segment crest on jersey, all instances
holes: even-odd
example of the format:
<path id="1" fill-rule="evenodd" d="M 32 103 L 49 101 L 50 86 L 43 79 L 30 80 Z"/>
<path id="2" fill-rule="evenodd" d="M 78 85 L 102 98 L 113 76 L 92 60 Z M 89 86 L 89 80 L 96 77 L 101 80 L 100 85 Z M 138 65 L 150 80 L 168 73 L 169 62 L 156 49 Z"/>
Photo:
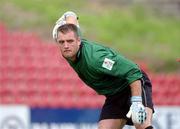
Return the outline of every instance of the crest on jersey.
<path id="1" fill-rule="evenodd" d="M 109 69 L 107 70 L 112 70 L 113 66 L 114 62 L 115 63 L 113 60 L 106 58 L 105 58 L 103 63 L 102 66 L 104 68 Z"/>

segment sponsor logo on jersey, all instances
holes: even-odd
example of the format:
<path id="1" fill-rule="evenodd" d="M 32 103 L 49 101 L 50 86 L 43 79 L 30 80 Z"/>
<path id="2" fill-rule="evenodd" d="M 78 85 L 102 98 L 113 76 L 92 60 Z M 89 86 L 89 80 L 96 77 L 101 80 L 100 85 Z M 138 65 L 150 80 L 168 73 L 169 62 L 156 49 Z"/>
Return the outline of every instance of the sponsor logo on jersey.
<path id="1" fill-rule="evenodd" d="M 115 63 L 113 60 L 106 58 L 105 58 L 103 63 L 102 66 L 104 68 L 109 69 L 107 70 L 112 70 L 113 66 L 114 62 Z"/>

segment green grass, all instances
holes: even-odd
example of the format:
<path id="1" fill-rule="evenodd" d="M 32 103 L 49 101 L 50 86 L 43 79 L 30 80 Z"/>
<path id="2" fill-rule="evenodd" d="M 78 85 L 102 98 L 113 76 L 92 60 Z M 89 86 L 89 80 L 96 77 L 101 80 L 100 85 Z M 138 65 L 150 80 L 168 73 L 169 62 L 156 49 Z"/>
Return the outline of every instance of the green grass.
<path id="1" fill-rule="evenodd" d="M 147 11 L 140 7 L 119 8 L 106 5 L 102 6 L 98 6 L 94 3 L 81 0 L 74 1 L 66 0 L 33 0 L 29 1 L 17 0 L 11 0 L 11 3 L 6 2 L 6 0 L 1 0 L 0 9 L 0 18 L 9 28 L 13 28 L 18 25 L 18 27 L 23 30 L 23 28 L 29 29 L 36 32 L 36 29 L 46 31 L 48 35 L 45 35 L 44 38 L 47 37 L 51 40 L 51 30 L 54 24 L 58 17 L 62 15 L 62 13 L 68 10 L 76 11 L 80 18 L 80 22 L 82 30 L 84 37 L 88 38 L 95 41 L 102 43 L 107 46 L 110 46 L 119 51 L 127 57 L 133 60 L 141 60 L 147 63 L 152 70 L 156 71 L 171 72 L 176 72 L 180 68 L 179 64 L 175 60 L 180 57 L 180 19 L 173 17 L 166 16 L 162 16 L 157 13 L 155 15 L 152 11 Z M 15 19 L 13 13 L 9 12 L 2 6 L 10 4 L 14 6 L 16 10 L 20 11 L 16 15 Z M 31 19 L 25 18 L 18 15 L 22 11 L 24 13 L 31 13 L 31 15 L 36 15 Z"/>

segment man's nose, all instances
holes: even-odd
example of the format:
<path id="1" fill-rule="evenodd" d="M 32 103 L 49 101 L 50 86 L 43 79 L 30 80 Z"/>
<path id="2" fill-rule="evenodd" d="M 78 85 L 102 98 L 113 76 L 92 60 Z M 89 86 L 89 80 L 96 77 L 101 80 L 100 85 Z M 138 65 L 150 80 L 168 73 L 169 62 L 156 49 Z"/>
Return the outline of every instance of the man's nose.
<path id="1" fill-rule="evenodd" d="M 64 48 L 68 48 L 68 43 L 66 41 L 64 44 Z"/>

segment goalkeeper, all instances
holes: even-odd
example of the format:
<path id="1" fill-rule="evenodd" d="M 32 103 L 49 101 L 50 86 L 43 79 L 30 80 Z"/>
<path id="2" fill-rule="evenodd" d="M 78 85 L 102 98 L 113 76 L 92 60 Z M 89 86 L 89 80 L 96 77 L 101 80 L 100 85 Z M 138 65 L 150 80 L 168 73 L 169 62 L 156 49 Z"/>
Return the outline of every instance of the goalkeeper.
<path id="1" fill-rule="evenodd" d="M 106 99 L 102 109 L 98 125 L 98 129 L 122 129 L 126 125 L 134 125 L 136 129 L 153 129 L 152 124 L 153 105 L 152 98 L 152 88 L 151 83 L 147 76 L 136 64 L 115 51 L 107 47 L 103 46 L 91 41 L 83 39 L 80 35 L 80 28 L 77 15 L 73 12 L 69 11 L 63 14 L 56 23 L 53 30 L 53 37 L 57 44 L 63 57 L 65 58 L 70 65 L 75 71 L 81 79 L 83 81 L 100 95 L 105 95 Z"/>

